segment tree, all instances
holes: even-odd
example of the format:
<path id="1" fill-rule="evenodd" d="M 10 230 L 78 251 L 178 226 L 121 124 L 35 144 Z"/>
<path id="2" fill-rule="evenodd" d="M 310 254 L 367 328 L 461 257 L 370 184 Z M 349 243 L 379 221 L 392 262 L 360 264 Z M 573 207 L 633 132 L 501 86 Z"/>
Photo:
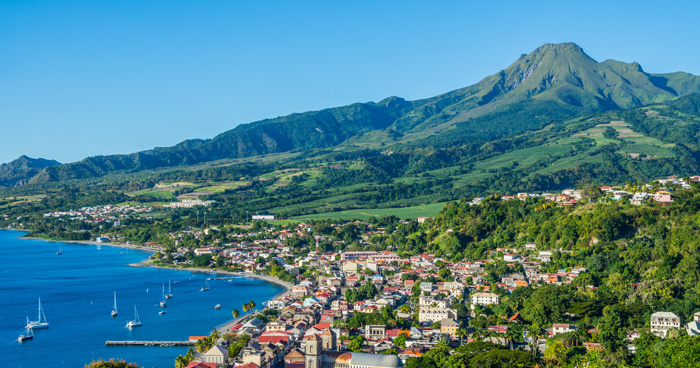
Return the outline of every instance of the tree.
<path id="1" fill-rule="evenodd" d="M 215 343 L 220 339 L 221 335 L 218 329 L 214 328 L 211 333 L 210 336 L 214 343 Z"/>
<path id="2" fill-rule="evenodd" d="M 606 127 L 602 135 L 603 135 L 604 138 L 609 139 L 615 139 L 617 138 L 619 134 L 617 130 L 611 127 Z"/>
<path id="3" fill-rule="evenodd" d="M 466 330 L 464 329 L 459 329 L 456 331 L 456 335 L 460 338 L 460 345 L 463 345 L 463 337 L 467 336 L 468 334 Z"/>
<path id="4" fill-rule="evenodd" d="M 603 316 L 598 323 L 599 337 L 602 344 L 611 352 L 616 352 L 625 346 L 626 332 L 619 313 L 614 307 L 606 306 L 603 311 Z"/>
<path id="5" fill-rule="evenodd" d="M 240 316 L 240 312 L 236 309 L 235 308 L 232 312 L 232 315 L 234 319 L 236 319 Z"/>
<path id="6" fill-rule="evenodd" d="M 407 337 L 406 334 L 404 334 L 402 333 L 394 339 L 394 344 L 399 347 L 404 348 L 406 347 L 406 341 Z"/>
<path id="7" fill-rule="evenodd" d="M 561 340 L 557 340 L 547 346 L 544 353 L 544 357 L 551 360 L 557 361 L 561 361 L 565 357 L 567 352 L 567 348 L 563 344 Z"/>
<path id="8" fill-rule="evenodd" d="M 348 349 L 354 352 L 362 352 L 362 345 L 363 345 L 365 341 L 365 337 L 363 336 L 356 336 L 358 337 L 353 337 L 348 345 Z"/>

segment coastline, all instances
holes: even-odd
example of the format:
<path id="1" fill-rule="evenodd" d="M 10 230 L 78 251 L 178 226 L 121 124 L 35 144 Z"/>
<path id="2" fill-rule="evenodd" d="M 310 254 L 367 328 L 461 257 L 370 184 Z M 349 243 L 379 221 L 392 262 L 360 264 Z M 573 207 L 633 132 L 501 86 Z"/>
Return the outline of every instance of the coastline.
<path id="1" fill-rule="evenodd" d="M 284 290 L 272 297 L 267 301 L 291 294 L 293 284 L 279 279 L 273 276 L 244 273 L 204 268 L 185 268 L 158 266 L 151 264 L 151 256 L 142 261 L 135 263 L 128 264 L 125 266 L 134 267 L 143 267 L 206 273 L 236 276 L 259 279 L 267 282 L 282 286 Z M 144 247 L 130 244 L 105 243 L 94 241 L 77 241 L 55 240 L 34 237 L 18 236 L 17 239 L 38 240 L 61 243 L 89 245 L 96 245 L 116 247 L 139 250 L 155 253 L 160 251 L 160 248 L 150 247 Z M 222 333 L 228 333 L 230 328 L 236 324 L 253 316 L 262 311 L 258 310 L 242 315 L 235 319 L 231 319 L 221 324 L 214 327 Z M 1 228 L 0 230 L 15 231 L 29 233 L 25 230 Z"/>
<path id="2" fill-rule="evenodd" d="M 123 248 L 141 250 L 155 253 L 160 251 L 161 249 L 155 247 L 137 246 L 139 245 L 107 242 L 88 241 L 70 240 L 61 240 L 47 239 L 36 237 L 18 236 L 17 238 L 21 239 L 32 240 L 38 240 L 50 242 L 64 243 L 71 244 L 94 245 L 106 246 L 119 247 Z M 28 234 L 30 232 L 26 230 L 5 228 L 0 228 L 0 230 L 11 231 L 24 232 Z"/>
<path id="3" fill-rule="evenodd" d="M 129 264 L 126 266 L 135 267 L 140 267 L 164 269 L 216 274 L 224 275 L 239 276 L 246 278 L 253 278 L 258 279 L 284 287 L 284 290 L 274 296 L 265 302 L 290 294 L 293 286 L 293 284 L 279 279 L 273 276 L 243 273 L 228 271 L 203 268 L 185 268 L 158 266 L 151 264 L 150 258 L 136 263 Z M 236 324 L 262 311 L 260 310 L 239 316 L 238 318 L 229 320 L 219 325 L 214 327 L 222 333 L 228 333 L 230 328 Z"/>

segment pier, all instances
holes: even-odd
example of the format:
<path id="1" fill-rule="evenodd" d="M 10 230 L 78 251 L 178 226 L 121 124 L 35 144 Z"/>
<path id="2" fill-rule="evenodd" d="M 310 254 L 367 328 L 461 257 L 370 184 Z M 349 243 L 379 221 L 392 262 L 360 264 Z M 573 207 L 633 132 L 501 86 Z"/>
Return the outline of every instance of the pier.
<path id="1" fill-rule="evenodd" d="M 107 340 L 105 344 L 107 346 L 159 346 L 163 347 L 178 346 L 194 346 L 196 341 L 142 341 L 111 341 Z"/>

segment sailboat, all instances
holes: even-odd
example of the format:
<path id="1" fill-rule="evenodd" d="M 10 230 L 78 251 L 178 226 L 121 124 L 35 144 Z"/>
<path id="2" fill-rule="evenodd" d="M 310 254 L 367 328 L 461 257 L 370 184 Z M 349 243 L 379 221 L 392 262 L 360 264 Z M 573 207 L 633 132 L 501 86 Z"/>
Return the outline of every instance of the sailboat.
<path id="1" fill-rule="evenodd" d="M 57 255 L 61 255 L 63 254 L 61 246 L 59 244 L 59 249 L 56 253 Z"/>
<path id="2" fill-rule="evenodd" d="M 163 299 L 160 303 L 160 307 L 165 308 L 167 307 L 167 304 L 165 300 L 164 285 L 163 283 L 162 288 L 162 295 Z"/>
<path id="3" fill-rule="evenodd" d="M 28 321 L 26 328 L 29 329 L 33 329 L 48 328 L 49 324 L 46 319 L 45 314 L 41 305 L 41 302 L 39 297 L 38 312 L 38 320 L 36 321 Z"/>
<path id="4" fill-rule="evenodd" d="M 171 292 L 171 283 L 169 279 L 169 290 L 168 294 L 165 294 L 165 299 L 169 299 L 173 296 Z"/>
<path id="5" fill-rule="evenodd" d="M 111 310 L 111 315 L 112 317 L 116 317 L 118 314 L 117 308 L 116 295 L 116 291 L 114 291 L 114 304 L 112 312 Z"/>
<path id="6" fill-rule="evenodd" d="M 205 291 L 209 291 L 209 289 L 208 280 L 205 280 L 205 286 L 200 289 L 200 291 L 204 292 Z"/>
<path id="7" fill-rule="evenodd" d="M 22 342 L 31 339 L 33 339 L 33 330 L 29 328 L 26 328 L 25 332 L 22 335 L 21 333 L 17 339 L 18 342 Z M 29 320 L 27 316 L 27 325 L 29 325 Z"/>
<path id="8" fill-rule="evenodd" d="M 136 306 L 134 305 L 135 316 L 134 320 L 128 321 L 125 327 L 130 328 L 134 327 L 138 327 L 142 326 L 140 319 L 137 312 Z"/>

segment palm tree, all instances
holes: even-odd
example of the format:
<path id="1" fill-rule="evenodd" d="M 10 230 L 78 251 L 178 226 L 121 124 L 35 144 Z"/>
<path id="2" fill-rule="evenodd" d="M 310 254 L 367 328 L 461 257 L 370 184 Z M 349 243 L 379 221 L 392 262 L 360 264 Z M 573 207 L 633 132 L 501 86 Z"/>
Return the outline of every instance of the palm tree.
<path id="1" fill-rule="evenodd" d="M 513 342 L 517 339 L 519 335 L 518 334 L 516 331 L 510 328 L 507 331 L 505 336 L 509 344 L 509 347 L 512 351 L 513 346 Z"/>
<path id="2" fill-rule="evenodd" d="M 240 315 L 239 311 L 236 309 L 235 308 L 232 312 L 232 315 L 234 319 L 238 318 Z"/>
<path id="3" fill-rule="evenodd" d="M 246 312 L 250 309 L 248 303 L 245 303 L 242 308 L 244 312 Z"/>
<path id="4" fill-rule="evenodd" d="M 251 300 L 249 303 L 250 307 L 250 309 L 254 309 L 256 305 L 254 301 Z"/>
<path id="5" fill-rule="evenodd" d="M 218 329 L 214 328 L 211 333 L 210 336 L 212 339 L 214 343 L 218 341 L 221 336 L 221 335 Z"/>
<path id="6" fill-rule="evenodd" d="M 444 348 L 448 347 L 447 341 L 445 340 L 440 340 L 437 345 L 438 348 Z"/>
<path id="7" fill-rule="evenodd" d="M 182 356 L 183 355 L 178 355 L 175 360 L 175 367 L 178 368 L 182 368 L 186 367 L 189 363 L 187 360 L 187 358 Z"/>
<path id="8" fill-rule="evenodd" d="M 459 338 L 460 336 L 460 345 L 463 345 L 463 337 L 468 335 L 467 331 L 464 329 L 458 329 L 456 332 L 456 334 Z"/>

